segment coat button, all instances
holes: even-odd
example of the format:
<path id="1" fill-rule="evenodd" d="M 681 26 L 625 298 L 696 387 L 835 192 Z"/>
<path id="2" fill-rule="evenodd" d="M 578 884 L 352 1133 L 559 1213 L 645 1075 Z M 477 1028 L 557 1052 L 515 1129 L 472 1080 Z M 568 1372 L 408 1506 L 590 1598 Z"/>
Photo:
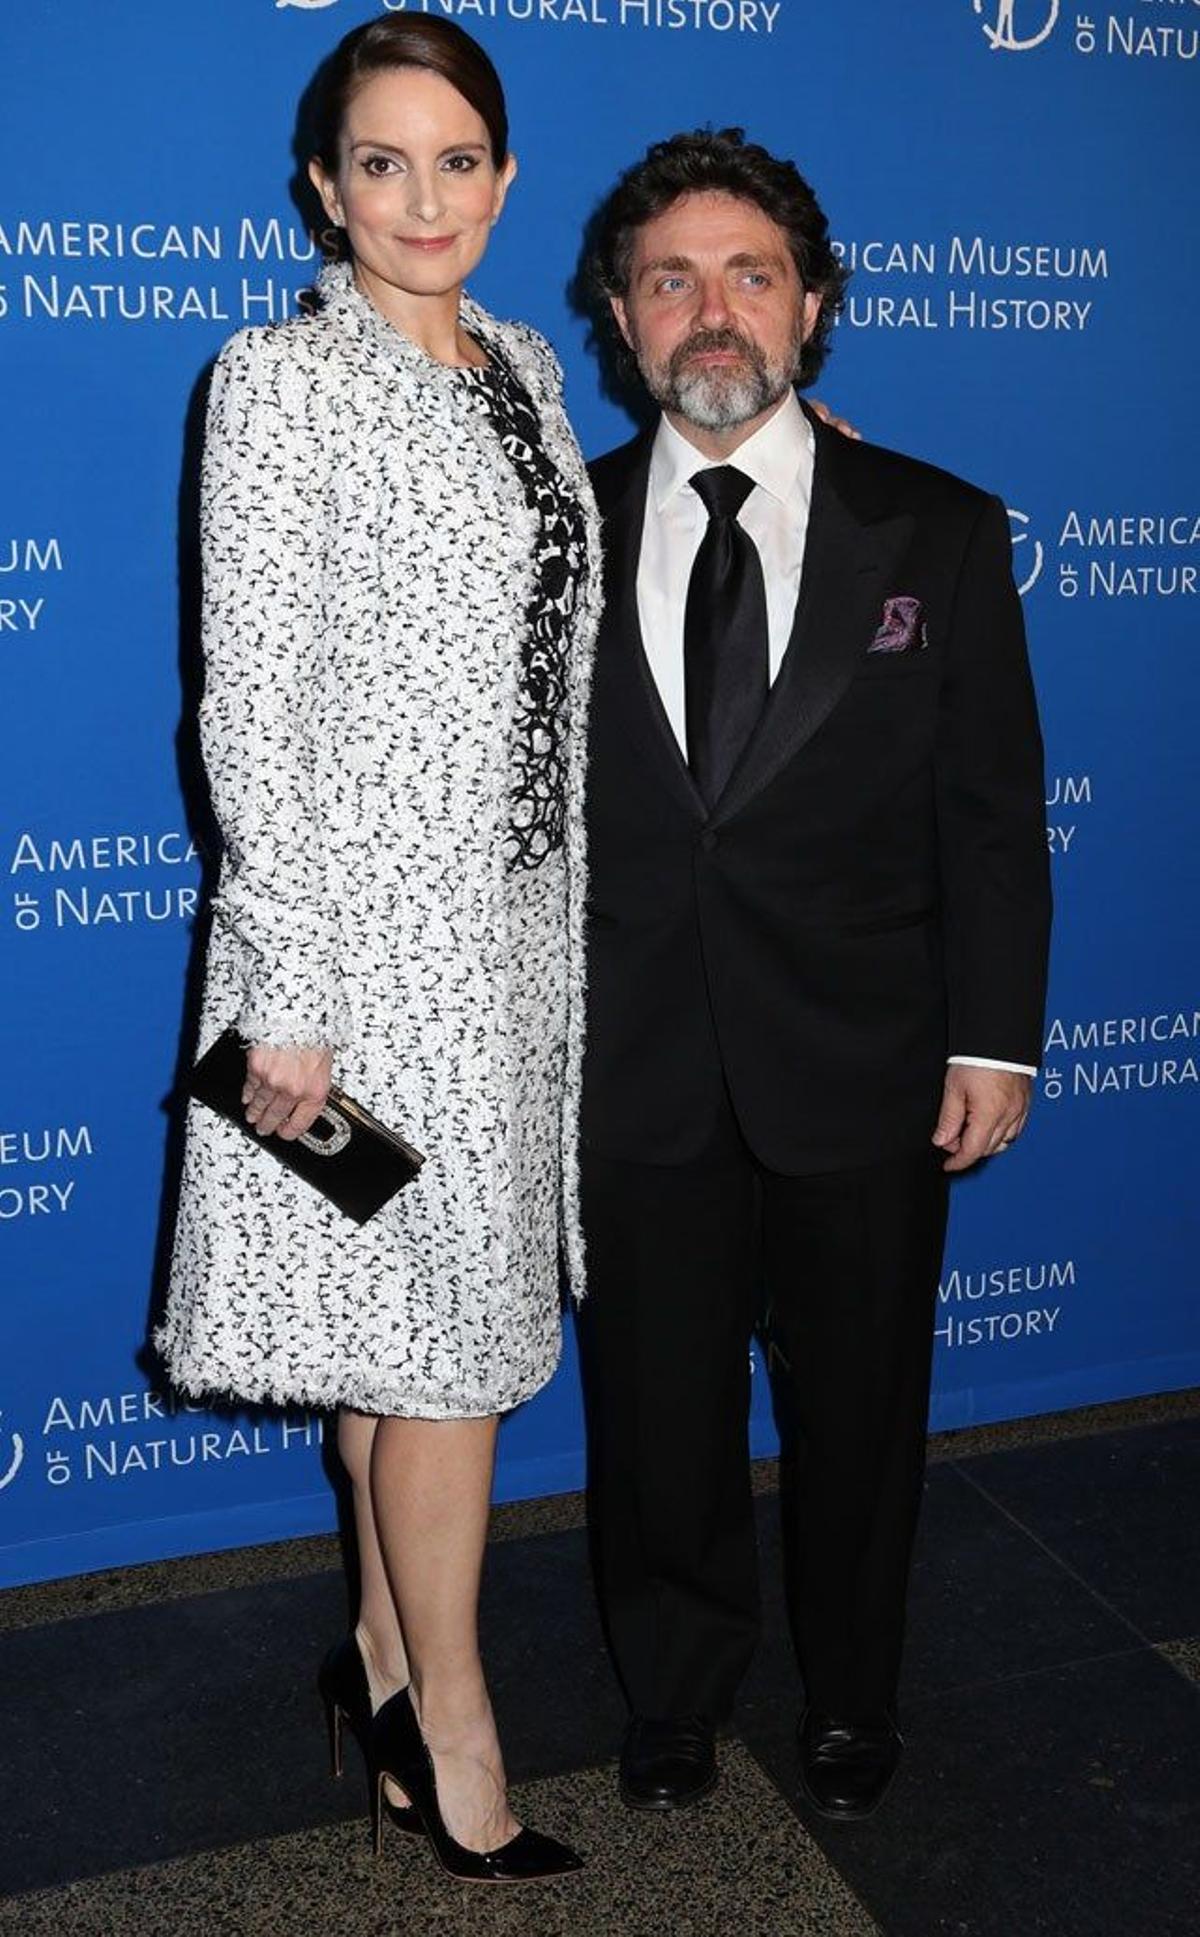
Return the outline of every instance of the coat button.
<path id="1" fill-rule="evenodd" d="M 717 832 L 712 829 L 703 831 L 700 841 L 701 848 L 706 852 L 710 853 L 716 850 L 720 843 L 720 838 Z"/>

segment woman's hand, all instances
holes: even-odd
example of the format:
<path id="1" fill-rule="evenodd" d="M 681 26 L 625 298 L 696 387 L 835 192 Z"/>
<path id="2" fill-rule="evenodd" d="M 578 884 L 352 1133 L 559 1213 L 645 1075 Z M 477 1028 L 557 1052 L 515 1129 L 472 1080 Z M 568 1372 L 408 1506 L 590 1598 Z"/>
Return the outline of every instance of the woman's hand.
<path id="1" fill-rule="evenodd" d="M 242 1097 L 247 1119 L 261 1137 L 274 1133 L 286 1140 L 294 1140 L 310 1128 L 324 1104 L 331 1082 L 331 1052 L 326 1049 L 284 1049 L 259 1046 L 248 1050 L 247 1075 Z"/>
<path id="2" fill-rule="evenodd" d="M 861 441 L 861 434 L 849 421 L 834 414 L 827 405 L 816 399 L 809 399 L 810 407 L 823 423 L 850 439 Z"/>

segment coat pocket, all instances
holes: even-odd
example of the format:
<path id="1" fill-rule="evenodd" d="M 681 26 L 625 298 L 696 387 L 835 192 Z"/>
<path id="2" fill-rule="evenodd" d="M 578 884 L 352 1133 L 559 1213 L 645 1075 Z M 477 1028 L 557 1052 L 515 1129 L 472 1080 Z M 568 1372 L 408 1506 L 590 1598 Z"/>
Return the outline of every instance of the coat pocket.
<path id="1" fill-rule="evenodd" d="M 935 655 L 927 645 L 922 648 L 912 648 L 897 652 L 864 652 L 855 675 L 855 682 L 914 677 L 930 673 L 936 664 Z"/>

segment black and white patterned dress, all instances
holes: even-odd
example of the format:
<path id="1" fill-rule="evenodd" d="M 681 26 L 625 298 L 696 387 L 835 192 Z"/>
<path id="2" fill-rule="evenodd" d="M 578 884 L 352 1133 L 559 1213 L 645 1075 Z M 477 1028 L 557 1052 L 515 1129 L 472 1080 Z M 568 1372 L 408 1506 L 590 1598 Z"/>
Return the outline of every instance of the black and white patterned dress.
<path id="1" fill-rule="evenodd" d="M 205 574 L 203 744 L 225 850 L 208 955 L 200 1050 L 232 1023 L 246 1042 L 332 1046 L 336 1081 L 428 1154 L 419 1178 L 361 1230 L 211 1111 L 191 1106 L 167 1315 L 158 1337 L 173 1380 L 186 1391 L 425 1417 L 475 1417 L 513 1407 L 548 1379 L 560 1354 L 559 1240 L 576 1290 L 583 1289 L 576 1139 L 583 1032 L 583 791 L 587 698 L 600 592 L 598 527 L 583 462 L 562 409 L 558 363 L 536 332 L 491 318 L 464 298 L 462 323 L 493 355 L 493 369 L 478 376 L 435 363 L 376 312 L 341 267 L 323 272 L 319 314 L 238 334 L 220 356 L 211 396 L 202 511 Z"/>
<path id="2" fill-rule="evenodd" d="M 540 424 L 530 399 L 493 343 L 489 366 L 463 368 L 459 375 L 497 436 L 538 521 L 533 592 L 525 612 L 525 637 L 522 645 L 514 753 L 515 770 L 507 858 L 512 869 L 533 869 L 563 847 L 566 805 L 566 745 L 570 726 L 567 691 L 571 629 L 586 580 L 587 531 L 579 495 L 569 487 L 543 446 Z"/>

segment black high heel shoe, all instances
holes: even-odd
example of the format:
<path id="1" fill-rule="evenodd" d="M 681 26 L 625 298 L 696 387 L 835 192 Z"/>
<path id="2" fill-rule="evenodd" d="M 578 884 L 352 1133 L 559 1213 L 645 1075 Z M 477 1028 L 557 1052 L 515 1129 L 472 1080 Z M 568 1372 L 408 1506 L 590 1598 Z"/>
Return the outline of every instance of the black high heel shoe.
<path id="1" fill-rule="evenodd" d="M 355 1634 L 352 1632 L 330 1650 L 319 1670 L 318 1687 L 325 1710 L 333 1777 L 338 1780 L 343 1774 L 343 1723 L 347 1724 L 358 1740 L 370 1768 L 369 1742 L 372 1722 L 372 1711 L 368 1679 Z M 384 1795 L 382 1805 L 392 1823 L 407 1834 L 421 1835 L 425 1832 L 419 1812 L 410 1805 L 394 1804 Z"/>
<path id="2" fill-rule="evenodd" d="M 371 1807 L 375 1854 L 381 1853 L 383 1786 L 387 1776 L 403 1785 L 419 1815 L 443 1871 L 460 1881 L 500 1883 L 544 1880 L 575 1872 L 583 1868 L 583 1860 L 565 1844 L 526 1827 L 499 1848 L 483 1853 L 468 1850 L 451 1836 L 440 1814 L 433 1761 L 421 1733 L 407 1688 L 396 1694 L 377 1711 L 372 1726 L 370 1755 Z"/>

